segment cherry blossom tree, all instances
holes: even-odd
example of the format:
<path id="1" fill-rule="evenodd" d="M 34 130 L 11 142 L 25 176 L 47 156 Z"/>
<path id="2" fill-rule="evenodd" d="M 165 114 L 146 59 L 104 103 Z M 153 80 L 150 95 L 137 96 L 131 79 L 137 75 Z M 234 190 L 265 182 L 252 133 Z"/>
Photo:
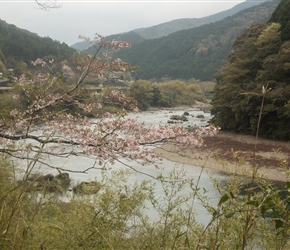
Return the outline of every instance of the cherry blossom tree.
<path id="1" fill-rule="evenodd" d="M 94 55 L 78 54 L 74 70 L 79 72 L 79 76 L 73 85 L 58 91 L 62 85 L 61 78 L 53 71 L 52 66 L 55 62 L 51 60 L 38 59 L 31 63 L 43 71 L 33 74 L 29 72 L 18 79 L 15 79 L 18 91 L 12 95 L 15 100 L 24 99 L 27 106 L 23 109 L 19 108 L 12 110 L 8 117 L 0 119 L 0 152 L 11 156 L 16 159 L 25 159 L 28 163 L 26 173 L 30 173 L 34 166 L 38 164 L 64 171 L 60 166 L 56 166 L 47 160 L 50 157 L 68 158 L 72 156 L 84 156 L 95 159 L 95 163 L 84 170 L 74 170 L 70 169 L 65 171 L 85 172 L 91 169 L 105 169 L 107 163 L 113 164 L 124 159 L 144 165 L 153 163 L 159 158 L 149 146 L 170 141 L 190 146 L 202 146 L 202 135 L 216 133 L 217 129 L 213 127 L 205 127 L 197 129 L 193 134 L 184 128 L 176 126 L 152 126 L 148 127 L 127 116 L 127 111 L 138 112 L 136 102 L 124 93 L 113 89 L 110 93 L 100 95 L 99 101 L 93 101 L 83 96 L 82 87 L 86 78 L 91 74 L 102 78 L 106 71 L 126 71 L 130 69 L 129 65 L 120 59 L 109 60 L 105 49 L 118 49 L 129 46 L 128 43 L 118 40 L 106 41 L 104 37 L 97 35 L 93 40 L 83 37 L 86 41 L 94 44 L 96 51 Z M 103 112 L 103 106 L 110 104 L 119 106 L 119 111 L 114 113 Z"/>

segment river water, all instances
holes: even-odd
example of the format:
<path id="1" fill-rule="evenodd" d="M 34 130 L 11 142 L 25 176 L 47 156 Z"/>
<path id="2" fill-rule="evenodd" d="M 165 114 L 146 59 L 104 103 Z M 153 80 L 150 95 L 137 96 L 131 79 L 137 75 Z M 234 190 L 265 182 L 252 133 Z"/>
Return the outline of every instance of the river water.
<path id="1" fill-rule="evenodd" d="M 203 171 L 201 167 L 181 164 L 164 159 L 164 160 L 158 163 L 159 169 L 152 165 L 148 166 L 141 166 L 137 164 L 123 160 L 124 163 L 137 170 L 143 173 L 132 172 L 134 173 L 127 179 L 133 182 L 132 183 L 150 179 L 155 185 L 155 193 L 157 197 L 163 195 L 162 187 L 159 181 L 154 180 L 151 176 L 157 177 L 162 173 L 163 176 L 169 176 L 174 169 L 185 171 L 186 173 L 183 179 L 193 179 L 196 184 L 200 176 L 200 179 L 198 187 L 202 190 L 207 190 L 207 196 L 210 201 L 211 202 L 216 204 L 220 196 L 214 187 L 210 175 L 205 171 Z M 134 118 L 148 126 L 157 124 L 164 125 L 168 123 L 168 121 L 172 115 L 182 115 L 185 111 L 189 113 L 188 121 L 178 124 L 181 126 L 206 126 L 211 117 L 210 113 L 206 113 L 199 109 L 173 110 L 165 110 L 149 111 L 138 113 L 132 113 L 128 114 L 129 117 Z M 51 157 L 49 160 L 53 165 L 63 169 L 66 169 L 80 171 L 84 170 L 95 164 L 95 159 L 77 156 L 72 156 L 67 159 L 55 158 Z M 101 175 L 99 169 L 92 169 L 84 173 L 69 173 L 70 177 L 72 180 L 72 187 L 80 183 L 80 182 L 98 180 Z M 196 220 L 205 225 L 208 223 L 211 217 L 203 206 L 196 200 L 194 203 L 194 209 L 196 212 Z M 41 164 L 37 169 L 38 172 L 57 174 L 56 169 L 51 169 Z M 116 170 L 128 168 L 122 164 L 117 163 L 112 166 L 107 166 L 108 169 Z M 193 191 L 188 186 L 181 191 L 180 195 Z M 154 219 L 157 214 L 152 210 L 150 210 L 150 217 Z M 222 178 L 218 173 L 214 173 L 214 178 Z"/>

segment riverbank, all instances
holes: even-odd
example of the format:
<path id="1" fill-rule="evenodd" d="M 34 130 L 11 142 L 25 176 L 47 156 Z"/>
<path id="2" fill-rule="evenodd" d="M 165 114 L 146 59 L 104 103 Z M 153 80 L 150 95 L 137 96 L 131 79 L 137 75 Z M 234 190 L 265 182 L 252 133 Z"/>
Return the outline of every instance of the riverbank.
<path id="1" fill-rule="evenodd" d="M 168 143 L 155 150 L 159 155 L 171 161 L 197 166 L 203 166 L 208 169 L 215 171 L 223 172 L 229 174 L 234 174 L 251 176 L 254 164 L 257 168 L 257 176 L 275 181 L 285 181 L 290 180 L 289 174 L 290 164 L 290 143 L 278 141 L 262 139 L 259 138 L 255 147 L 256 140 L 254 136 L 242 135 L 226 132 L 219 132 L 216 136 L 210 137 L 204 137 L 204 146 L 200 148 L 185 148 L 178 145 Z M 288 175 L 286 172 L 288 168 Z"/>

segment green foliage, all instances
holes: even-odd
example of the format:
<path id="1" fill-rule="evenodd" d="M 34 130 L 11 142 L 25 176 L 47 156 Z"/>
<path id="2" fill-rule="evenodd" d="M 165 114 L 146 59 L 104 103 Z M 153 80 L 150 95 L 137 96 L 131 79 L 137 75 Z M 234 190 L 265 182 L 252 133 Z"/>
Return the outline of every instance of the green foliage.
<path id="1" fill-rule="evenodd" d="M 197 83 L 203 92 L 206 98 L 206 99 L 211 100 L 213 96 L 214 92 L 214 89 L 216 85 L 216 82 L 212 81 L 213 82 L 206 82 L 198 81 Z"/>
<path id="2" fill-rule="evenodd" d="M 6 60 L 4 55 L 3 54 L 1 50 L 0 51 L 0 61 L 5 65 L 6 64 Z"/>
<path id="3" fill-rule="evenodd" d="M 170 107 L 180 106 L 185 105 L 191 105 L 195 103 L 195 101 L 207 102 L 203 92 L 197 83 L 187 83 L 183 81 L 177 80 L 173 80 L 171 81 L 158 84 L 158 87 L 163 96 L 165 103 Z"/>
<path id="4" fill-rule="evenodd" d="M 2 73 L 6 71 L 6 61 L 5 57 L 2 52 L 0 48 L 0 73 Z"/>
<path id="5" fill-rule="evenodd" d="M 262 180 L 257 180 L 257 182 L 248 184 L 244 183 L 242 179 L 236 176 L 232 176 L 227 180 L 227 184 L 222 186 L 218 184 L 222 194 L 217 207 L 212 208 L 213 214 L 213 218 L 204 234 L 203 240 L 207 239 L 209 240 L 205 243 L 201 239 L 200 243 L 207 244 L 213 247 L 219 246 L 220 249 L 250 249 L 254 248 L 263 249 L 288 249 L 289 245 L 289 210 L 289 193 L 288 184 L 284 183 L 279 185 L 272 184 L 268 181 Z"/>
<path id="6" fill-rule="evenodd" d="M 207 102 L 204 92 L 201 88 L 202 82 L 198 81 L 192 78 L 189 82 L 185 82 L 180 80 L 171 81 L 167 81 L 159 83 L 152 83 L 149 81 L 143 80 L 139 80 L 132 84 L 129 89 L 130 96 L 135 99 L 138 103 L 138 107 L 142 110 L 146 110 L 150 107 L 173 107 L 185 105 L 193 105 L 197 101 L 203 102 Z"/>
<path id="7" fill-rule="evenodd" d="M 261 33 L 257 40 L 256 45 L 260 46 L 269 44 L 273 43 L 273 40 L 277 40 L 278 37 L 279 39 L 279 30 L 281 26 L 279 23 L 270 23 Z"/>
<path id="8" fill-rule="evenodd" d="M 281 37 L 282 41 L 290 40 L 290 25 L 289 14 L 288 12 L 290 7 L 290 3 L 289 0 L 281 0 L 281 2 L 277 8 L 276 8 L 271 17 L 270 22 L 276 22 L 281 24 Z"/>
<path id="9" fill-rule="evenodd" d="M 223 182 L 215 180 L 215 187 L 221 194 L 219 199 L 215 202 L 209 200 L 205 195 L 208 192 L 197 187 L 194 181 L 187 178 L 186 173 L 183 169 L 175 169 L 166 177 L 162 175 L 158 177 L 159 186 L 157 187 L 150 181 L 134 182 L 130 181 L 130 171 L 102 172 L 97 181 L 98 190 L 88 195 L 80 194 L 70 197 L 48 194 L 45 190 L 36 192 L 27 192 L 29 187 L 26 182 L 27 178 L 20 182 L 16 182 L 14 164 L 6 157 L 0 154 L 0 210 L 0 245 L 1 249 L 153 249 L 250 249 L 254 247 L 260 249 L 288 249 L 290 245 L 290 216 L 289 212 L 290 200 L 290 183 L 284 183 L 277 186 L 268 181 L 258 179 L 253 183 L 247 184 L 244 178 L 232 175 L 225 178 Z M 191 207 L 196 195 L 203 206 L 208 210 L 211 220 L 207 225 L 203 226 L 196 223 Z"/>
<path id="10" fill-rule="evenodd" d="M 19 108 L 23 107 L 22 106 L 21 102 L 22 101 L 13 99 L 13 95 L 10 93 L 4 93 L 0 94 L 0 119 L 4 119 L 3 120 L 11 118 L 10 113 L 13 109 Z"/>
<path id="11" fill-rule="evenodd" d="M 282 24 L 269 22 L 268 24 L 258 24 L 254 25 L 245 33 L 237 38 L 234 44 L 233 51 L 229 57 L 229 62 L 217 77 L 217 84 L 212 102 L 213 106 L 212 113 L 215 117 L 213 118 L 214 123 L 222 127 L 222 129 L 235 131 L 245 133 L 256 134 L 259 112 L 259 108 L 263 97 L 262 89 L 266 88 L 269 90 L 265 96 L 264 107 L 261 118 L 261 126 L 259 132 L 262 136 L 276 139 L 289 140 L 290 134 L 287 128 L 289 123 L 288 108 L 287 104 L 290 98 L 289 76 L 290 64 L 290 42 L 282 39 L 282 33 L 280 28 Z"/>
<path id="12" fill-rule="evenodd" d="M 130 91 L 130 96 L 136 100 L 137 100 L 138 104 L 138 107 L 142 110 L 147 110 L 151 105 L 153 98 L 154 94 L 153 93 L 153 86 L 150 81 L 142 80 L 138 80 L 130 86 L 129 93 Z"/>
<path id="13" fill-rule="evenodd" d="M 176 248 L 184 246 L 184 228 L 187 222 L 187 210 L 186 202 L 192 195 L 187 196 L 181 193 L 187 184 L 186 182 L 179 182 L 180 178 L 184 178 L 182 171 L 176 170 L 169 176 L 170 181 L 161 176 L 160 180 L 165 194 L 162 198 L 156 196 L 153 185 L 148 181 L 132 183 L 128 178 L 130 173 L 126 171 L 110 172 L 103 172 L 98 183 L 99 190 L 92 195 L 83 195 L 79 194 L 74 197 L 65 199 L 61 196 L 46 193 L 45 189 L 36 193 L 31 192 L 27 193 L 28 183 L 25 184 L 26 178 L 19 182 L 15 182 L 12 165 L 9 161 L 1 156 L 0 169 L 1 173 L 0 206 L 1 211 L 0 216 L 0 249 L 126 249 L 137 249 Z M 192 220 L 193 231 L 189 234 L 189 240 L 197 240 L 196 236 L 201 228 Z M 151 212 L 156 207 L 156 219 L 150 218 L 147 214 Z M 147 210 L 150 203 L 154 204 L 150 212 Z"/>
<path id="14" fill-rule="evenodd" d="M 19 62 L 14 64 L 16 66 L 13 69 L 13 74 L 14 76 L 19 78 L 20 76 L 21 78 L 21 75 L 26 73 L 27 71 L 27 66 L 26 64 L 22 62 Z"/>
<path id="15" fill-rule="evenodd" d="M 3 62 L 0 60 L 0 71 L 1 73 L 5 72 L 6 68 Z"/>

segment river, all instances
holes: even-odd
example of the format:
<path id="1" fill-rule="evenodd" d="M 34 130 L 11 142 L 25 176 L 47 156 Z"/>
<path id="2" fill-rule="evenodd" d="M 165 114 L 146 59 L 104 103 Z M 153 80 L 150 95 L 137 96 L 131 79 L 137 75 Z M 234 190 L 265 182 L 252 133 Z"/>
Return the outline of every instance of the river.
<path id="1" fill-rule="evenodd" d="M 199 188 L 202 190 L 207 190 L 207 196 L 210 201 L 216 204 L 220 196 L 214 187 L 210 175 L 200 167 L 198 166 L 185 165 L 163 159 L 163 161 L 158 163 L 158 168 L 152 165 L 146 166 L 141 166 L 137 164 L 123 160 L 125 164 L 143 173 L 132 172 L 134 173 L 128 178 L 132 183 L 145 180 L 151 180 L 155 185 L 155 195 L 161 197 L 163 193 L 160 182 L 149 176 L 158 177 L 162 172 L 163 176 L 168 176 L 174 169 L 181 170 L 186 172 L 184 179 L 193 179 L 196 184 L 200 176 Z M 173 110 L 163 110 L 149 111 L 138 113 L 132 113 L 128 114 L 129 117 L 134 118 L 148 126 L 157 124 L 164 125 L 168 123 L 168 121 L 172 115 L 182 115 L 185 111 L 189 113 L 187 117 L 188 121 L 178 124 L 181 126 L 206 126 L 211 117 L 210 113 L 203 112 L 203 110 L 191 108 L 193 109 Z M 86 157 L 72 156 L 67 159 L 52 157 L 49 159 L 52 164 L 61 168 L 66 169 L 80 171 L 87 169 L 89 167 L 94 165 L 96 159 L 91 159 Z M 84 173 L 69 173 L 70 177 L 72 180 L 72 187 L 80 183 L 79 182 L 97 180 L 100 176 L 100 170 L 96 169 L 91 169 Z M 194 203 L 194 209 L 196 212 L 196 220 L 205 225 L 208 223 L 211 217 L 203 206 L 196 200 Z M 48 173 L 57 174 L 56 169 L 51 169 L 43 165 L 39 165 L 36 170 L 43 173 Z M 108 169 L 117 170 L 127 168 L 126 166 L 119 163 L 117 163 L 112 166 L 107 166 Z M 193 191 L 188 186 L 181 191 L 180 195 Z M 158 215 L 152 210 L 150 210 L 150 217 L 154 218 Z M 223 178 L 214 172 L 214 178 Z"/>

